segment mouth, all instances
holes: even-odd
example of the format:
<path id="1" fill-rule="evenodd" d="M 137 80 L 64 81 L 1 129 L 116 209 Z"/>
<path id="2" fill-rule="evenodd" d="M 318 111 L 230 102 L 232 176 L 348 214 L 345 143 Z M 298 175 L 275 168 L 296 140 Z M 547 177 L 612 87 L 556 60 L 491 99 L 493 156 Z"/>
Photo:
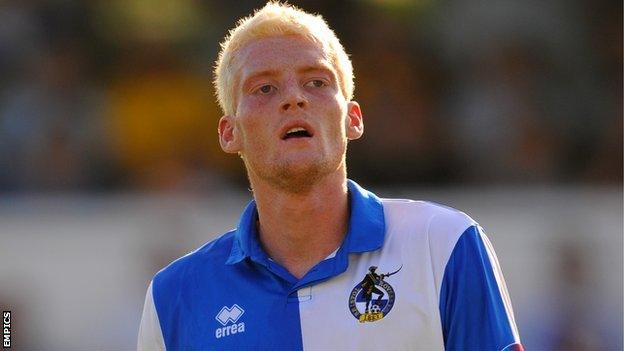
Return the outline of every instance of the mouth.
<path id="1" fill-rule="evenodd" d="M 291 127 L 287 129 L 285 133 L 283 133 L 282 138 L 282 140 L 294 139 L 305 138 L 309 138 L 313 136 L 312 132 L 307 128 L 303 126 L 294 126 L 296 127 Z"/>

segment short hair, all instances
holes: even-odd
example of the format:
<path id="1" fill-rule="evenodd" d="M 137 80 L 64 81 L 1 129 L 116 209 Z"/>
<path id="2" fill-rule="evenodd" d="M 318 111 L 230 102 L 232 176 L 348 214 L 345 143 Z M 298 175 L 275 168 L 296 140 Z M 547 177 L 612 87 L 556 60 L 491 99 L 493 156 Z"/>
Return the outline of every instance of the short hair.
<path id="1" fill-rule="evenodd" d="M 253 15 L 248 16 L 239 20 L 235 28 L 230 30 L 225 39 L 221 44 L 221 50 L 217 59 L 214 72 L 215 76 L 214 83 L 219 104 L 226 115 L 233 115 L 236 111 L 236 98 L 235 87 L 237 75 L 235 64 L 236 54 L 247 44 L 254 40 L 275 36 L 298 35 L 321 45 L 325 50 L 331 63 L 337 71 L 340 89 L 347 100 L 351 100 L 353 96 L 354 85 L 353 69 L 352 64 L 340 41 L 321 16 L 308 13 L 289 4 L 271 1 L 262 8 L 255 11 Z"/>

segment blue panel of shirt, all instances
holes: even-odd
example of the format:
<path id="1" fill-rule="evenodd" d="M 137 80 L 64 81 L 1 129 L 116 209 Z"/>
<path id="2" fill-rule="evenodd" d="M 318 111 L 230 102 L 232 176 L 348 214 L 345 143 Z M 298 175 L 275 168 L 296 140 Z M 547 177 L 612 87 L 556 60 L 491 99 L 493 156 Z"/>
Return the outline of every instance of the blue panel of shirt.
<path id="1" fill-rule="evenodd" d="M 340 274 L 348 268 L 348 253 L 376 250 L 382 246 L 384 240 L 385 226 L 382 203 L 376 196 L 348 180 L 351 214 L 345 240 L 334 257 L 321 262 L 314 267 L 301 279 L 297 279 L 284 268 L 270 259 L 261 247 L 256 230 L 257 214 L 255 202 L 251 201 L 243 213 L 236 229 L 205 245 L 196 251 L 175 261 L 156 275 L 153 281 L 153 296 L 167 350 L 242 350 L 246 349 L 265 350 L 302 350 L 302 339 L 297 290 L 307 285 L 314 284 Z"/>
<path id="2" fill-rule="evenodd" d="M 464 350 L 485 351 L 499 351 L 514 343 L 514 336 L 503 301 L 485 245 L 476 226 L 471 226 L 460 237 L 447 263 L 441 288 L 439 308 L 441 316 L 445 346 L 446 351 Z"/>
<path id="3" fill-rule="evenodd" d="M 211 350 L 215 349 L 232 350 L 248 349 L 251 344 L 257 349 L 292 350 L 302 350 L 302 345 L 298 304 L 296 299 L 289 298 L 291 284 L 276 276 L 260 266 L 247 260 L 237 265 L 224 265 L 232 244 L 232 233 L 228 233 L 220 239 L 177 261 L 155 276 L 153 284 L 154 301 L 160 320 L 161 328 L 167 350 Z M 236 320 L 223 318 L 225 323 L 220 322 L 216 317 L 223 313 L 226 318 L 235 304 L 240 316 Z"/>

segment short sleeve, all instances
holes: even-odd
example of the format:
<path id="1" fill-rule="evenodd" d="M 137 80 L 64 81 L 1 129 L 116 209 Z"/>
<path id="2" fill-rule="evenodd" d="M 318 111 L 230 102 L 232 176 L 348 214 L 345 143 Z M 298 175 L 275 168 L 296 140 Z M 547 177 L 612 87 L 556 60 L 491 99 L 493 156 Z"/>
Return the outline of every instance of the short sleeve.
<path id="1" fill-rule="evenodd" d="M 164 351 L 165 349 L 162 332 L 154 303 L 152 289 L 152 283 L 149 284 L 146 295 L 142 317 L 139 329 L 137 348 L 138 351 Z"/>
<path id="2" fill-rule="evenodd" d="M 445 347 L 447 351 L 463 350 L 488 351 L 518 351 L 522 350 L 510 300 L 501 270 L 497 258 L 490 242 L 479 226 L 474 225 L 465 230 L 458 240 L 450 256 L 445 268 L 440 294 L 439 304 Z"/>

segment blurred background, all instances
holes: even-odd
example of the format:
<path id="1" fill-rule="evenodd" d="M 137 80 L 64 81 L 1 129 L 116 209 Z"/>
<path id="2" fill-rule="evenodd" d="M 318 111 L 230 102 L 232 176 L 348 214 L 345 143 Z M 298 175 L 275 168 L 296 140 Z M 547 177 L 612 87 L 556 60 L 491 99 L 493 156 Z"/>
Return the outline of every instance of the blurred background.
<path id="1" fill-rule="evenodd" d="M 432 200 L 464 210 L 480 221 L 495 245 L 510 291 L 521 336 L 527 350 L 621 350 L 623 322 L 622 143 L 622 2 L 604 0 L 448 0 L 315 0 L 290 2 L 325 17 L 353 58 L 356 80 L 355 98 L 362 105 L 366 126 L 365 138 L 349 144 L 349 177 L 382 196 Z M 237 19 L 264 5 L 262 1 L 156 0 L 0 0 L 0 308 L 13 311 L 13 345 L 16 350 L 134 350 L 145 291 L 153 274 L 166 264 L 236 225 L 239 213 L 251 196 L 240 159 L 220 151 L 215 125 L 221 114 L 215 101 L 211 73 L 220 42 Z"/>

